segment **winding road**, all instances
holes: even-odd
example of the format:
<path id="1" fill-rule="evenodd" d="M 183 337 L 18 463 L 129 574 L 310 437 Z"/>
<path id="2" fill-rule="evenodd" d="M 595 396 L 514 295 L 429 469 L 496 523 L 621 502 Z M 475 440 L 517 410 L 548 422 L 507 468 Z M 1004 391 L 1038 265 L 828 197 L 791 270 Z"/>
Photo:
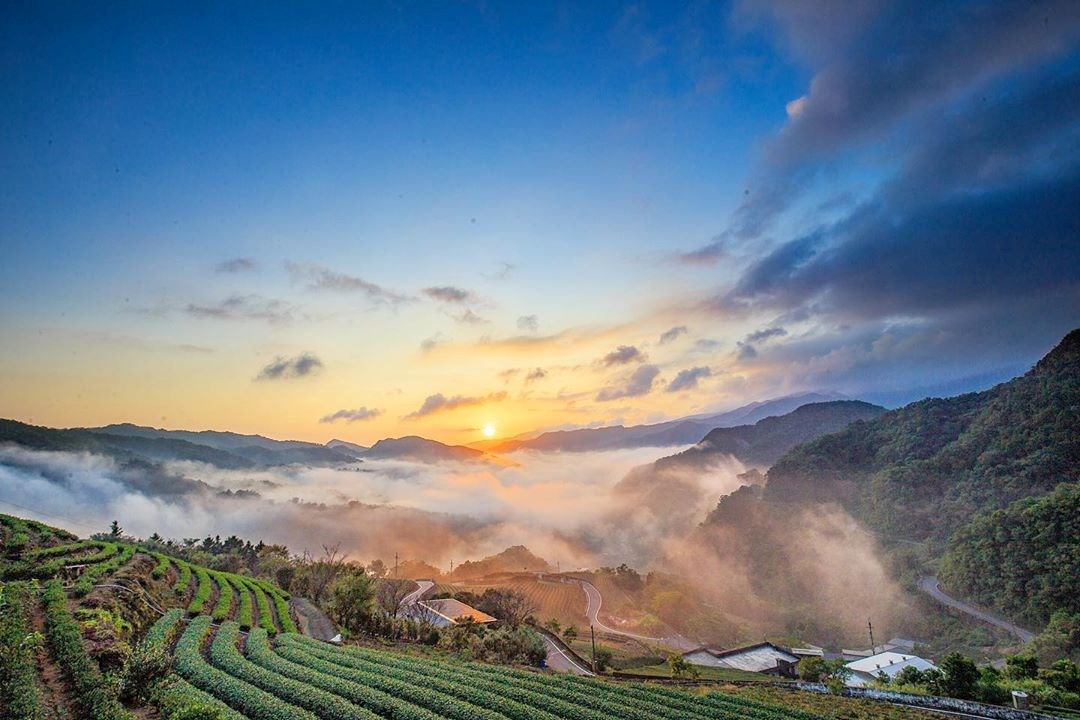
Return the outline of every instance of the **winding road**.
<path id="1" fill-rule="evenodd" d="M 919 589 L 928 594 L 938 601 L 961 612 L 1013 634 L 1023 642 L 1030 642 L 1034 637 L 1034 633 L 1019 626 L 990 614 L 970 604 L 952 597 L 942 591 L 937 578 L 933 576 L 924 576 L 919 579 L 918 584 Z"/>
<path id="2" fill-rule="evenodd" d="M 435 583 L 429 580 L 417 580 L 418 589 L 414 591 L 405 597 L 402 602 L 402 608 L 413 605 L 420 600 L 427 591 L 434 587 Z"/>
<path id="3" fill-rule="evenodd" d="M 598 614 L 601 608 L 603 599 L 601 594 L 597 588 L 589 582 L 573 577 L 573 581 L 579 583 L 586 594 L 587 600 L 586 616 L 590 624 L 609 633 L 620 635 L 685 651 L 700 647 L 681 635 L 676 634 L 666 637 L 654 637 L 637 634 L 609 627 L 599 620 Z"/>

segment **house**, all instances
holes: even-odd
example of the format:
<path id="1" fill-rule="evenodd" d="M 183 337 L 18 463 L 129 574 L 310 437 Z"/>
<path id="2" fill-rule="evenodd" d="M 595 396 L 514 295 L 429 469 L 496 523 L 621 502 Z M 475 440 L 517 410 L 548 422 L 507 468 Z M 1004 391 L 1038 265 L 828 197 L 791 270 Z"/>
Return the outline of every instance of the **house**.
<path id="1" fill-rule="evenodd" d="M 414 615 L 418 619 L 427 621 L 439 628 L 443 628 L 457 625 L 468 619 L 477 624 L 487 624 L 497 622 L 497 618 L 476 609 L 458 600 L 450 598 L 445 599 L 423 600 L 416 603 Z"/>
<path id="2" fill-rule="evenodd" d="M 858 687 L 870 685 L 880 676 L 884 675 L 891 679 L 906 667 L 913 667 L 921 671 L 936 669 L 935 665 L 929 661 L 917 656 L 890 651 L 886 651 L 850 662 L 844 666 L 852 672 L 847 682 L 849 686 Z"/>
<path id="3" fill-rule="evenodd" d="M 786 677 L 796 677 L 795 667 L 800 658 L 788 650 L 767 642 L 726 650 L 703 647 L 683 653 L 682 657 L 690 664 L 709 667 L 721 667 Z"/>

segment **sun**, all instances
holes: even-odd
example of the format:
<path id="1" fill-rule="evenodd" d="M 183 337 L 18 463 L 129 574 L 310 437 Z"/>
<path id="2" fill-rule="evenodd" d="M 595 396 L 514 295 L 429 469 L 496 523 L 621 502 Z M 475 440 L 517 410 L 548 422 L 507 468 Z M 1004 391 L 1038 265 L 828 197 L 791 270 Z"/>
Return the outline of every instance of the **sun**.
<path id="1" fill-rule="evenodd" d="M 490 438 L 494 437 L 497 430 L 495 424 L 490 422 L 483 425 L 482 432 L 485 437 Z"/>

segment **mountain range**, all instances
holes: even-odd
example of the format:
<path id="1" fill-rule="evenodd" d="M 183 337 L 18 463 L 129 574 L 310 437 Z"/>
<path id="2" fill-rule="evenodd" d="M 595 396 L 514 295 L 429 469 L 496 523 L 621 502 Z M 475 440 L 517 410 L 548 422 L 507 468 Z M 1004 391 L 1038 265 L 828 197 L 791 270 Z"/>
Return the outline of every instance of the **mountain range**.
<path id="1" fill-rule="evenodd" d="M 754 424 L 763 418 L 786 414 L 803 405 L 845 399 L 842 394 L 813 392 L 786 396 L 770 400 L 751 403 L 723 413 L 690 416 L 660 423 L 625 427 L 621 425 L 545 432 L 540 434 L 471 443 L 471 447 L 495 453 L 505 453 L 523 449 L 550 451 L 578 452 L 646 447 L 668 447 L 698 443 L 706 434 L 715 429 Z"/>

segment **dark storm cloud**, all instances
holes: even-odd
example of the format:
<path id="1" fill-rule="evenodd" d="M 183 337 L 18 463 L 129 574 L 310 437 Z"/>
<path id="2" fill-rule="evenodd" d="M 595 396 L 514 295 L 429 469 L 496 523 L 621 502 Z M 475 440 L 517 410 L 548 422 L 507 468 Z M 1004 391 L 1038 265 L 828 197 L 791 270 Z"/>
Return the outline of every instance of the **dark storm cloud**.
<path id="1" fill-rule="evenodd" d="M 250 257 L 239 257 L 218 263 L 215 267 L 215 271 L 219 273 L 228 273 L 232 274 L 256 270 L 257 264 L 255 259 Z"/>
<path id="2" fill-rule="evenodd" d="M 876 3 L 808 3 L 785 0 L 752 0 L 742 5 L 744 16 L 770 19 L 782 30 L 784 44 L 814 71 L 808 92 L 788 105 L 789 123 L 766 147 L 763 166 L 736 218 L 731 231 L 740 238 L 757 237 L 792 202 L 812 176 L 809 165 L 849 147 L 885 136 L 916 116 L 934 109 L 943 110 L 987 83 L 1074 51 L 1080 35 L 1080 4 L 1068 0 L 1046 0 L 1042 2 Z"/>
<path id="3" fill-rule="evenodd" d="M 506 392 L 498 392 L 483 396 L 457 396 L 447 397 L 441 393 L 428 396 L 418 410 L 405 416 L 404 420 L 412 420 L 464 407 L 478 406 L 491 402 L 500 402 L 508 397 Z"/>
<path id="4" fill-rule="evenodd" d="M 261 370 L 255 379 L 259 381 L 301 378 L 315 374 L 323 368 L 323 363 L 319 358 L 310 353 L 303 353 L 292 358 L 278 357 Z"/>
<path id="5" fill-rule="evenodd" d="M 396 306 L 411 301 L 409 296 L 389 290 L 362 278 L 334 271 L 318 265 L 313 264 L 286 262 L 286 268 L 295 282 L 304 282 L 308 290 L 363 294 L 374 305 Z"/>
<path id="6" fill-rule="evenodd" d="M 471 291 L 461 288 L 453 286 L 434 286 L 425 288 L 421 291 L 429 297 L 440 302 L 455 304 L 462 304 L 476 301 L 476 297 Z"/>
<path id="7" fill-rule="evenodd" d="M 639 367 L 626 379 L 616 384 L 601 389 L 596 397 L 597 401 L 605 402 L 623 398 L 638 397 L 648 394 L 652 389 L 654 381 L 659 374 L 659 369 L 656 365 L 646 364 Z"/>
<path id="8" fill-rule="evenodd" d="M 670 393 L 697 388 L 700 380 L 710 377 L 712 373 L 709 367 L 700 366 L 686 369 L 679 371 L 674 379 L 667 386 L 666 391 Z"/>
<path id="9" fill-rule="evenodd" d="M 816 312 L 844 318 L 869 319 L 908 314 L 922 316 L 944 313 L 966 305 L 1042 294 L 1080 285 L 1080 167 L 1069 177 L 984 194 L 954 198 L 898 218 L 882 206 L 866 207 L 831 230 L 788 242 L 754 264 L 722 302 L 729 306 L 745 305 L 780 309 L 813 306 Z"/>
<path id="10" fill-rule="evenodd" d="M 658 341 L 660 345 L 664 345 L 674 341 L 688 332 L 687 326 L 677 326 L 669 329 L 661 334 Z"/>
<path id="11" fill-rule="evenodd" d="M 257 320 L 278 323 L 290 322 L 293 318 L 294 307 L 280 300 L 264 298 L 257 295 L 233 295 L 219 302 L 210 304 L 202 303 L 188 303 L 183 309 L 184 313 L 197 318 L 227 320 Z"/>
<path id="12" fill-rule="evenodd" d="M 322 417 L 319 421 L 321 423 L 332 423 L 340 420 L 344 420 L 349 423 L 373 419 L 383 414 L 383 410 L 375 408 L 367 408 L 366 406 L 355 409 L 343 409 Z"/>
<path id="13" fill-rule="evenodd" d="M 608 353 L 597 362 L 604 367 L 609 367 L 637 362 L 643 362 L 646 358 L 644 353 L 635 346 L 621 345 L 614 350 Z"/>

